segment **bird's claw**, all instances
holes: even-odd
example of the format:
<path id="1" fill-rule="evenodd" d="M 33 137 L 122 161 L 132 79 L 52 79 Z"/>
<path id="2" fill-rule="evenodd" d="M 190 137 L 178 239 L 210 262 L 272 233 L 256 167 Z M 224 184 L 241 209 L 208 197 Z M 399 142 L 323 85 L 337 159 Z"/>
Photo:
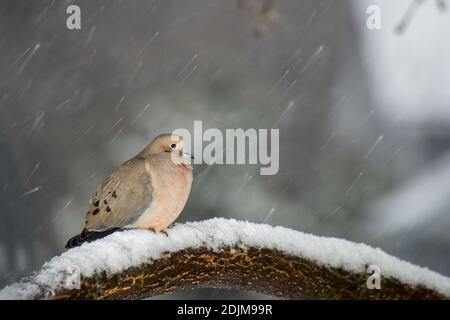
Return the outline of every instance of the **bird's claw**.
<path id="1" fill-rule="evenodd" d="M 168 234 L 165 230 L 161 230 L 160 233 L 164 234 L 167 238 L 168 236 Z"/>
<path id="2" fill-rule="evenodd" d="M 163 234 L 167 237 L 168 237 L 168 233 L 164 230 L 161 230 L 158 232 Z M 153 228 L 148 228 L 149 231 L 151 231 L 156 234 L 157 233 L 155 229 Z"/>

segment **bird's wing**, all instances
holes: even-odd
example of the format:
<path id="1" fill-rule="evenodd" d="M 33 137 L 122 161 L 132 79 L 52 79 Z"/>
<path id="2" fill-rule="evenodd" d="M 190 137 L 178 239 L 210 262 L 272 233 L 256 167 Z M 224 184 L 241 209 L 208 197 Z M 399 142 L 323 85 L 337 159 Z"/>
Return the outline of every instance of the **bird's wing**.
<path id="1" fill-rule="evenodd" d="M 128 225 L 137 219 L 151 204 L 153 190 L 151 178 L 145 167 L 145 159 L 141 158 L 134 158 L 123 164 L 106 179 L 97 190 L 91 200 L 91 206 L 86 215 L 86 221 L 85 228 L 90 231 L 101 231 L 113 228 L 122 227 Z"/>

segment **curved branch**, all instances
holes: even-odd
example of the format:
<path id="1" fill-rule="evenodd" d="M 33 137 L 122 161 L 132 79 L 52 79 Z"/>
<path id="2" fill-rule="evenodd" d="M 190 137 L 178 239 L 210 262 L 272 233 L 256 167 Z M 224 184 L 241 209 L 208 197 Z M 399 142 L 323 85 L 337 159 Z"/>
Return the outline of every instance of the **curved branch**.
<path id="1" fill-rule="evenodd" d="M 415 288 L 404 284 L 394 279 L 385 279 L 382 290 L 369 290 L 366 286 L 367 274 L 363 273 L 356 274 L 339 269 L 325 267 L 299 257 L 287 255 L 275 250 L 255 248 L 224 248 L 217 252 L 203 248 L 195 250 L 182 250 L 162 259 L 127 270 L 109 277 L 98 276 L 90 278 L 83 278 L 81 290 L 68 290 L 58 292 L 54 299 L 139 299 L 184 289 L 205 288 L 203 287 L 247 290 L 271 295 L 279 298 L 300 299 L 320 298 L 325 299 L 440 299 L 445 297 L 432 290 L 421 287 Z"/>
<path id="2" fill-rule="evenodd" d="M 407 263 L 390 256 L 378 249 L 342 240 L 312 236 L 289 229 L 223 219 L 215 219 L 202 222 L 177 225 L 169 231 L 169 238 L 139 230 L 133 230 L 114 234 L 104 239 L 68 251 L 46 264 L 38 274 L 23 281 L 0 291 L 0 298 L 95 299 L 139 299 L 179 290 L 205 287 L 214 288 L 230 288 L 258 292 L 281 298 L 298 299 L 445 299 L 450 297 L 450 279 L 428 270 Z M 367 265 L 376 264 L 381 268 L 381 289 L 367 289 Z M 81 275 L 80 289 L 68 289 L 68 280 L 72 275 L 67 271 L 72 266 L 79 268 Z"/>

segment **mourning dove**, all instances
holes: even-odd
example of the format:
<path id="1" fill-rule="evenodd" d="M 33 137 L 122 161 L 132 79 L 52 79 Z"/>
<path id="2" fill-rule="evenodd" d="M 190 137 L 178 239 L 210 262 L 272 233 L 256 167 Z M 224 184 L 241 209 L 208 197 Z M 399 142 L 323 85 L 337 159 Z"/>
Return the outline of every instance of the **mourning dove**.
<path id="1" fill-rule="evenodd" d="M 177 218 L 186 204 L 190 191 L 193 177 L 191 163 L 187 160 L 183 151 L 183 142 L 180 136 L 169 134 L 162 134 L 157 137 L 146 147 L 134 157 L 123 164 L 104 180 L 95 193 L 91 200 L 91 206 L 86 215 L 86 220 L 84 228 L 80 234 L 73 237 L 67 241 L 66 248 L 71 248 L 103 237 L 125 227 L 144 229 L 163 233 Z"/>

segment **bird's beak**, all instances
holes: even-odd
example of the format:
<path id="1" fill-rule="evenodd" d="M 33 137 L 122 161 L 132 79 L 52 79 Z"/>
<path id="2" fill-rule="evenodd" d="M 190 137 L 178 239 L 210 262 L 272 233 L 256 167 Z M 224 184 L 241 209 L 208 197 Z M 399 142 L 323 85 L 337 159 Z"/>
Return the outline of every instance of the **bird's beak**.
<path id="1" fill-rule="evenodd" d="M 183 155 L 184 157 L 190 159 L 190 160 L 194 160 L 194 156 L 188 153 L 184 152 Z"/>
<path id="2" fill-rule="evenodd" d="M 182 150 L 179 151 L 179 156 L 182 158 L 192 160 L 194 159 L 193 155 L 192 155 L 189 153 L 185 152 Z"/>

